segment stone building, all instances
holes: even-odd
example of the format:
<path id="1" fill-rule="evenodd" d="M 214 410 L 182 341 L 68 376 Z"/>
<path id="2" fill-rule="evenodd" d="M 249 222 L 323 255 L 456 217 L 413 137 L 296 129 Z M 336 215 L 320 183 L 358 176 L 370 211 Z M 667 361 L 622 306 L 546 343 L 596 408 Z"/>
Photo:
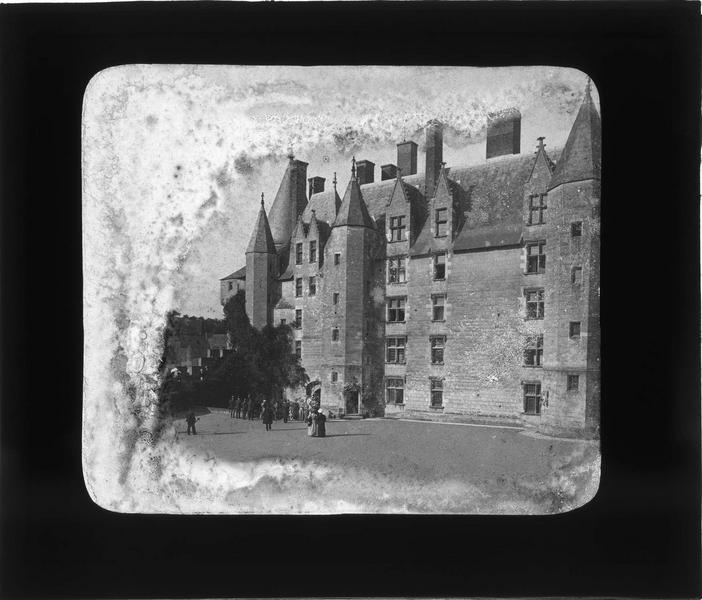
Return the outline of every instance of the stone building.
<path id="1" fill-rule="evenodd" d="M 600 393 L 599 252 L 601 143 L 600 117 L 590 95 L 589 84 L 563 150 L 547 150 L 541 137 L 534 152 L 520 153 L 521 117 L 517 109 L 489 116 L 485 161 L 469 167 L 448 167 L 443 161 L 442 125 L 433 121 L 426 126 L 424 173 L 417 173 L 417 143 L 408 140 L 398 144 L 397 165 L 381 165 L 381 181 L 375 181 L 373 162 L 353 160 L 350 180 L 341 198 L 335 181 L 326 191 L 323 177 L 307 178 L 307 164 L 292 156 L 269 214 L 261 207 L 246 254 L 246 266 L 221 280 L 222 302 L 244 287 L 248 314 L 254 326 L 287 324 L 293 327 L 294 348 L 316 386 L 323 407 L 352 414 L 376 405 L 389 416 L 519 424 L 550 433 L 593 435 L 598 430 Z"/>

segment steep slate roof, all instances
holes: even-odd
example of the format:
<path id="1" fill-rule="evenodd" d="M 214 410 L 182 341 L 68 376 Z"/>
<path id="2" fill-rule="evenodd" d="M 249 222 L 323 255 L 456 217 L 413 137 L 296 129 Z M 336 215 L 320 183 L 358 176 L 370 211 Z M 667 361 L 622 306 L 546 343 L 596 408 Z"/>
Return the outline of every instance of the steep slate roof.
<path id="1" fill-rule="evenodd" d="M 369 214 L 361 192 L 360 187 L 354 174 L 351 178 L 348 185 L 340 208 L 332 227 L 345 226 L 361 226 L 373 228 L 374 223 Z"/>
<path id="2" fill-rule="evenodd" d="M 245 279 L 246 273 L 246 268 L 245 266 L 225 277 L 220 279 L 220 281 L 232 280 L 237 279 Z"/>
<path id="3" fill-rule="evenodd" d="M 585 92 L 585 97 L 571 130 L 563 151 L 561 158 L 558 162 L 548 187 L 549 190 L 565 183 L 590 179 L 600 179 L 601 163 L 601 124 L 600 117 L 590 95 L 589 82 Z"/>
<path id="4" fill-rule="evenodd" d="M 306 168 L 307 163 L 295 159 L 290 155 L 288 164 L 270 211 L 269 219 L 272 237 L 278 245 L 286 244 L 290 238 L 294 224 L 295 215 L 302 212 L 306 200 L 305 181 L 299 181 L 302 165 Z"/>
<path id="5" fill-rule="evenodd" d="M 285 299 L 281 297 L 279 301 L 277 303 L 275 307 L 277 309 L 292 309 L 296 308 Z"/>
<path id="6" fill-rule="evenodd" d="M 257 219 L 246 253 L 256 252 L 257 253 L 275 253 L 276 251 L 274 242 L 262 199 L 261 205 Z"/>

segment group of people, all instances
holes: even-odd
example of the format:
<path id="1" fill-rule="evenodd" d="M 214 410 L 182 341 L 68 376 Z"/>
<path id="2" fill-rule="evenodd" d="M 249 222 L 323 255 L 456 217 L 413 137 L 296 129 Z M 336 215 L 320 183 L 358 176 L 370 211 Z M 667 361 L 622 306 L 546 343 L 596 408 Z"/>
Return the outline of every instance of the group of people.
<path id="1" fill-rule="evenodd" d="M 307 426 L 307 435 L 313 437 L 326 437 L 326 417 L 321 409 L 314 411 L 310 411 L 306 420 Z"/>

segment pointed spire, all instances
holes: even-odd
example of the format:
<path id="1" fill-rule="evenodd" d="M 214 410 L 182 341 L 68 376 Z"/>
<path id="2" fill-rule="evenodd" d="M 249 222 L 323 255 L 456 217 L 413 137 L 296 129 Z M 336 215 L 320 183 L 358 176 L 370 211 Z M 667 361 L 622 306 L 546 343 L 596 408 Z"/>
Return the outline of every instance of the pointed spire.
<path id="1" fill-rule="evenodd" d="M 291 163 L 294 159 L 293 147 L 292 142 L 289 147 L 287 157 Z"/>
<path id="2" fill-rule="evenodd" d="M 564 183 L 594 179 L 600 180 L 601 162 L 601 120 L 590 93 L 590 81 L 588 77 L 583 101 L 570 132 L 563 151 L 557 163 L 550 182 L 548 188 L 550 190 Z"/>
<path id="3" fill-rule="evenodd" d="M 374 224 L 369 214 L 357 180 L 354 174 L 350 180 L 336 218 L 332 227 L 345 226 L 361 226 L 373 228 Z"/>
<path id="4" fill-rule="evenodd" d="M 307 163 L 291 158 L 287 166 L 269 213 L 271 231 L 277 247 L 280 249 L 289 243 L 291 233 L 295 226 L 298 215 L 302 214 L 307 204 L 306 188 L 307 180 Z M 291 153 L 288 158 L 292 157 Z"/>
<path id="5" fill-rule="evenodd" d="M 334 173 L 333 182 L 334 189 L 336 192 L 337 186 L 337 176 L 335 171 Z"/>
<path id="6" fill-rule="evenodd" d="M 275 253 L 276 251 L 268 220 L 265 212 L 264 203 L 264 198 L 262 193 L 261 198 L 261 204 L 256 222 L 247 248 L 246 253 Z"/>
<path id="7" fill-rule="evenodd" d="M 356 165 L 355 156 L 352 156 L 352 171 L 351 169 L 352 175 L 352 179 L 356 179 Z"/>
<path id="8" fill-rule="evenodd" d="M 261 208 L 265 210 L 264 198 L 264 194 L 262 191 L 261 196 Z"/>

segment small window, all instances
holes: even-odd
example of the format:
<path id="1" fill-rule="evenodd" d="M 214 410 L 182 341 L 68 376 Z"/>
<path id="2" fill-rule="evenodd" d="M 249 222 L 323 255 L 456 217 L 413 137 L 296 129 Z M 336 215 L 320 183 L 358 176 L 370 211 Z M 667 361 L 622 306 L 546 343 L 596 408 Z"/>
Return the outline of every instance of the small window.
<path id="1" fill-rule="evenodd" d="M 524 353 L 524 366 L 531 367 L 541 367 L 543 358 L 543 335 L 536 335 L 532 336 L 527 336 Z"/>
<path id="2" fill-rule="evenodd" d="M 388 259 L 388 283 L 402 283 L 406 282 L 406 257 L 393 257 Z"/>
<path id="3" fill-rule="evenodd" d="M 430 382 L 431 398 L 431 407 L 435 408 L 439 408 L 443 407 L 443 380 L 438 378 L 431 378 Z"/>
<path id="4" fill-rule="evenodd" d="M 569 335 L 570 339 L 579 339 L 581 334 L 581 322 L 569 322 Z"/>
<path id="5" fill-rule="evenodd" d="M 537 242 L 530 242 L 526 244 L 527 264 L 527 268 L 526 272 L 529 274 L 541 273 L 545 273 L 545 265 L 546 255 L 545 253 L 546 241 L 539 241 Z"/>
<path id="6" fill-rule="evenodd" d="M 334 292 L 333 295 L 333 303 L 334 305 L 338 305 L 339 299 L 339 294 L 338 292 Z"/>
<path id="7" fill-rule="evenodd" d="M 233 282 L 229 281 L 231 282 L 228 282 L 228 290 L 231 291 L 233 290 Z"/>
<path id="8" fill-rule="evenodd" d="M 332 331 L 332 341 L 337 342 L 339 341 L 339 329 L 337 328 L 333 328 Z"/>
<path id="9" fill-rule="evenodd" d="M 296 309 L 295 312 L 295 327 L 299 329 L 300 328 L 302 327 L 302 309 Z"/>
<path id="10" fill-rule="evenodd" d="M 401 378 L 386 378 L 386 403 L 400 405 L 404 404 L 404 380 Z"/>
<path id="11" fill-rule="evenodd" d="M 301 243 L 296 243 L 296 263 L 297 265 L 301 265 L 303 261 L 303 244 Z"/>
<path id="12" fill-rule="evenodd" d="M 301 340 L 296 340 L 295 343 L 295 352 L 297 359 L 301 359 L 302 344 Z"/>
<path id="13" fill-rule="evenodd" d="M 435 336 L 430 338 L 431 352 L 431 360 L 432 364 L 443 364 L 444 362 L 445 336 Z"/>
<path id="14" fill-rule="evenodd" d="M 446 237 L 448 230 L 448 208 L 440 208 L 435 210 L 435 237 Z"/>
<path id="15" fill-rule="evenodd" d="M 334 256 L 334 265 L 337 265 L 337 267 L 340 263 L 340 253 L 335 253 Z"/>
<path id="16" fill-rule="evenodd" d="M 405 363 L 405 357 L 406 337 L 391 337 L 386 339 L 386 363 Z"/>
<path id="17" fill-rule="evenodd" d="M 390 298 L 387 303 L 387 322 L 405 322 L 405 308 L 406 298 Z"/>
<path id="18" fill-rule="evenodd" d="M 544 319 L 544 291 L 542 287 L 541 289 L 525 290 L 526 310 L 526 319 Z"/>
<path id="19" fill-rule="evenodd" d="M 280 325 L 283 326 L 285 326 L 287 323 L 286 319 L 281 319 L 280 321 Z"/>
<path id="20" fill-rule="evenodd" d="M 303 282 L 302 278 L 297 278 L 296 281 L 296 297 L 302 297 L 303 291 Z"/>
<path id="21" fill-rule="evenodd" d="M 539 415 L 540 413 L 541 399 L 541 386 L 540 382 L 535 382 L 531 383 L 524 383 L 523 386 L 524 411 L 526 414 Z"/>
<path id="22" fill-rule="evenodd" d="M 311 276 L 310 278 L 309 276 L 309 296 L 315 296 L 316 294 L 316 278 L 315 276 Z"/>
<path id="23" fill-rule="evenodd" d="M 405 221 L 405 216 L 398 216 L 394 217 L 390 217 L 390 242 L 405 241 L 405 232 L 406 228 Z"/>
<path id="24" fill-rule="evenodd" d="M 337 382 L 338 380 L 338 372 L 334 371 L 332 371 L 331 374 L 331 381 L 333 382 Z"/>
<path id="25" fill-rule="evenodd" d="M 432 295 L 432 321 L 443 321 L 445 317 L 445 305 L 446 295 Z"/>
<path id="26" fill-rule="evenodd" d="M 579 387 L 579 375 L 575 375 L 569 374 L 567 377 L 567 391 L 578 391 Z"/>
<path id="27" fill-rule="evenodd" d="M 529 210 L 528 225 L 545 224 L 545 213 L 547 208 L 546 203 L 546 194 L 536 194 L 529 197 Z"/>
<path id="28" fill-rule="evenodd" d="M 571 281 L 573 285 L 582 285 L 582 267 L 577 266 L 572 268 L 571 273 Z"/>
<path id="29" fill-rule="evenodd" d="M 309 262 L 312 263 L 316 263 L 317 259 L 317 242 L 315 241 L 310 241 L 309 244 Z"/>
<path id="30" fill-rule="evenodd" d="M 446 253 L 440 253 L 434 255 L 433 260 L 433 280 L 441 280 L 445 279 L 446 271 Z"/>
<path id="31" fill-rule="evenodd" d="M 582 235 L 582 221 L 577 221 L 579 222 L 575 222 L 571 223 L 571 237 L 581 237 Z"/>

